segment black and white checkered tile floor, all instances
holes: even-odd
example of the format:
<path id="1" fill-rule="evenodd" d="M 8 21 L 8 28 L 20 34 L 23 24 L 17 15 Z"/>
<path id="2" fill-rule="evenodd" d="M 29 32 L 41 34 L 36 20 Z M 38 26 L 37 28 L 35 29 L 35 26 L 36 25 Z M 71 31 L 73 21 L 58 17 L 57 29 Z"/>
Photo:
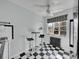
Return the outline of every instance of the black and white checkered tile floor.
<path id="1" fill-rule="evenodd" d="M 59 48 L 49 44 L 46 45 L 45 43 L 42 48 L 40 47 L 38 47 L 35 51 L 32 49 L 34 51 L 31 51 L 31 55 L 30 57 L 29 53 L 25 53 L 25 52 L 21 54 L 16 58 L 16 57 L 13 59 L 71 59 L 69 57 L 69 53 L 65 52 L 64 49 Z"/>

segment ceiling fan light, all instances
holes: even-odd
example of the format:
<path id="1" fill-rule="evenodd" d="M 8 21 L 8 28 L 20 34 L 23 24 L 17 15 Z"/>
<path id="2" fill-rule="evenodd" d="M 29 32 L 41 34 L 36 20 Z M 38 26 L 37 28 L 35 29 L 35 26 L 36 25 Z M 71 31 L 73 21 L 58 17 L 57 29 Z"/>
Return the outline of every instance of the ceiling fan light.
<path id="1" fill-rule="evenodd" d="M 52 11 L 48 11 L 51 12 L 47 14 L 50 16 L 53 16 L 53 12 Z"/>

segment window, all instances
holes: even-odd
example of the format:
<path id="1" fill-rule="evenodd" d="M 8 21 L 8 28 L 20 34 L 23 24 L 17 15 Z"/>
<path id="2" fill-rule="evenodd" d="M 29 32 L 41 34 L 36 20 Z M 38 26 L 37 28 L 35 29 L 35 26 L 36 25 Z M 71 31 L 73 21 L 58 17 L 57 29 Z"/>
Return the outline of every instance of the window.
<path id="1" fill-rule="evenodd" d="M 47 26 L 48 30 L 48 32 L 47 30 L 48 34 L 52 34 L 61 35 L 66 35 L 66 21 L 62 21 L 60 22 L 48 23 L 48 28 Z"/>
<path id="2" fill-rule="evenodd" d="M 59 35 L 64 35 L 65 37 L 66 33 L 66 25 L 67 15 L 63 15 L 65 16 L 61 16 L 53 18 L 47 20 L 47 25 L 48 23 L 47 28 L 48 29 L 47 32 L 48 34 Z"/>
<path id="3" fill-rule="evenodd" d="M 54 34 L 59 34 L 59 23 L 57 22 L 55 23 L 54 24 Z"/>
<path id="4" fill-rule="evenodd" d="M 60 35 L 66 35 L 66 21 L 62 21 L 61 23 L 60 21 Z"/>
<path id="5" fill-rule="evenodd" d="M 48 34 L 52 34 L 53 32 L 53 25 L 54 24 L 50 23 L 48 25 Z"/>

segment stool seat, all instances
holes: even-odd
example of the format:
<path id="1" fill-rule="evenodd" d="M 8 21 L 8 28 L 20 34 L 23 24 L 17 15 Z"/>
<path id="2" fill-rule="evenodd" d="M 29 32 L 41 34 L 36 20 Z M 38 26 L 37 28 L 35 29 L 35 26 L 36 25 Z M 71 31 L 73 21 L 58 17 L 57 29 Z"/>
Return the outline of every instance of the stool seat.
<path id="1" fill-rule="evenodd" d="M 41 32 L 39 32 L 32 32 L 30 33 L 37 34 Z"/>
<path id="2" fill-rule="evenodd" d="M 39 38 L 44 38 L 45 35 L 44 34 L 40 34 Z"/>
<path id="3" fill-rule="evenodd" d="M 29 41 L 35 40 L 32 38 L 27 38 L 28 42 Z"/>

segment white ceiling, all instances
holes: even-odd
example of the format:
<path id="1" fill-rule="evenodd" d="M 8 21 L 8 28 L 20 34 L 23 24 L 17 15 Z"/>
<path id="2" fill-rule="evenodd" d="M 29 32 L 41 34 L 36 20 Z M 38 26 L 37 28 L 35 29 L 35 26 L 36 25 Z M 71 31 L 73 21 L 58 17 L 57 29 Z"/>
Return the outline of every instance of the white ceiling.
<path id="1" fill-rule="evenodd" d="M 44 15 L 42 16 L 46 15 L 46 7 L 41 7 L 36 5 L 46 5 L 47 0 L 8 0 L 24 8 L 26 8 L 26 9 L 31 11 L 39 15 Z M 51 13 L 53 13 L 61 11 L 65 9 L 71 8 L 74 7 L 75 3 L 76 0 L 49 0 L 50 2 L 51 8 L 50 6 Z"/>

